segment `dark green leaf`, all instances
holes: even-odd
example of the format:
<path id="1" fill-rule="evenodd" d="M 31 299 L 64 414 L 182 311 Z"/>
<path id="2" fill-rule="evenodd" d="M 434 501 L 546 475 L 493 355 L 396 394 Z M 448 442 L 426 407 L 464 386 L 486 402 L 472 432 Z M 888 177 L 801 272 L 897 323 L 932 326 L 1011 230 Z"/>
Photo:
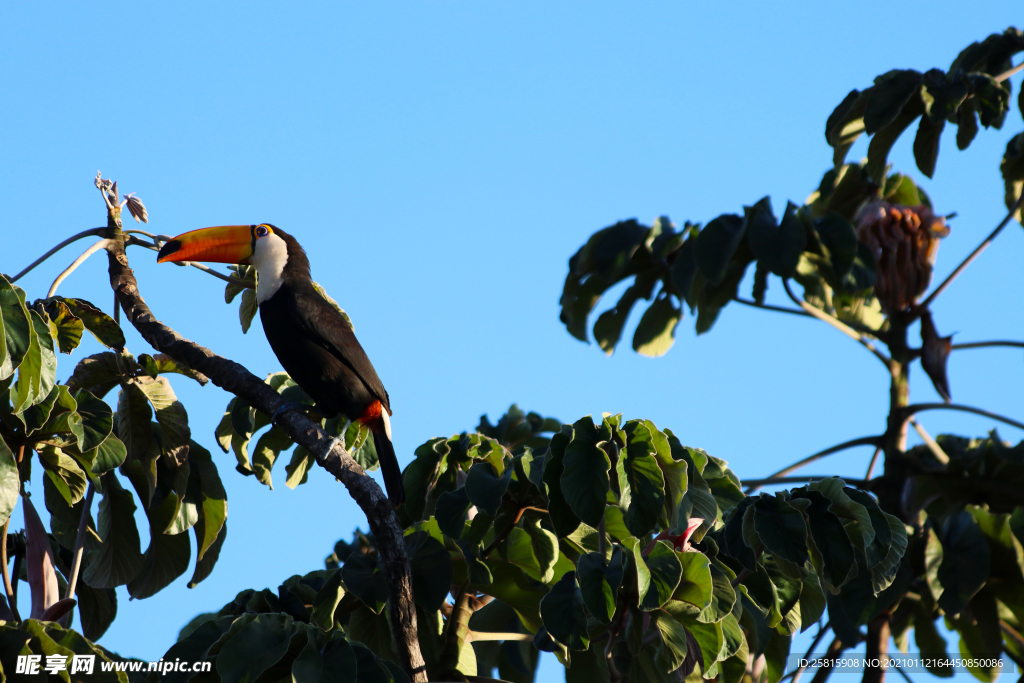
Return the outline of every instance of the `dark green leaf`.
<path id="1" fill-rule="evenodd" d="M 780 497 L 773 497 L 762 494 L 754 505 L 754 527 L 766 548 L 785 560 L 801 565 L 808 559 L 806 540 L 807 530 L 802 513 Z"/>
<path id="2" fill-rule="evenodd" d="M 839 281 L 843 280 L 850 271 L 858 252 L 858 242 L 855 229 L 850 221 L 837 213 L 830 213 L 815 221 L 815 228 L 822 244 L 827 250 L 835 276 Z"/>
<path id="3" fill-rule="evenodd" d="M 810 490 L 798 495 L 812 500 L 806 511 L 808 523 L 816 551 L 812 557 L 825 586 L 835 593 L 849 579 L 856 574 L 857 570 L 852 544 L 841 521 L 835 513 L 830 510 L 831 501 L 819 492 Z"/>
<path id="4" fill-rule="evenodd" d="M 0 521 L 9 519 L 20 493 L 20 480 L 14 454 L 4 441 L 0 438 Z"/>
<path id="5" fill-rule="evenodd" d="M 493 466 L 487 462 L 478 462 L 470 468 L 465 485 L 466 494 L 472 503 L 491 516 L 495 516 L 501 503 L 501 499 L 508 487 L 513 470 L 511 467 L 505 467 L 504 473 L 499 476 Z"/>
<path id="6" fill-rule="evenodd" d="M 575 571 L 570 571 L 563 576 L 540 602 L 540 614 L 550 636 L 572 650 L 586 650 L 589 644 L 583 598 L 577 583 Z"/>
<path id="7" fill-rule="evenodd" d="M 44 301 L 44 308 L 49 317 L 60 352 L 70 354 L 80 343 L 85 329 L 81 319 L 74 315 L 66 303 L 57 298 Z"/>
<path id="8" fill-rule="evenodd" d="M 926 177 L 933 178 L 939 150 L 940 137 L 946 121 L 942 119 L 935 123 L 930 117 L 922 116 L 913 145 L 914 156 L 918 167 Z"/>
<path id="9" fill-rule="evenodd" d="M 357 597 L 368 607 L 376 613 L 380 612 L 387 600 L 389 592 L 384 573 L 377 567 L 377 561 L 375 557 L 354 552 L 346 561 L 341 570 L 342 576 L 346 589 Z"/>
<path id="10" fill-rule="evenodd" d="M 247 624 L 224 643 L 216 659 L 216 669 L 222 683 L 250 683 L 258 678 L 260 674 L 280 660 L 287 651 L 295 628 L 293 617 L 285 614 L 258 614 Z"/>
<path id="11" fill-rule="evenodd" d="M 138 386 L 152 404 L 157 421 L 161 427 L 161 451 L 170 462 L 179 464 L 184 463 L 188 456 L 191 433 L 188 424 L 188 418 L 183 404 L 178 400 L 165 376 L 152 381 L 140 381 Z"/>
<path id="12" fill-rule="evenodd" d="M 958 614 L 984 584 L 988 577 L 990 552 L 983 534 L 971 515 L 964 510 L 949 517 L 942 526 L 940 537 L 942 545 L 942 559 L 938 571 L 937 578 L 943 589 L 941 595 L 937 597 L 939 605 L 947 614 Z"/>
<path id="13" fill-rule="evenodd" d="M 658 450 L 654 442 L 656 437 L 645 422 L 631 421 L 626 424 L 627 440 L 626 452 L 618 460 L 617 469 L 620 492 L 620 506 L 623 510 L 626 527 L 633 536 L 642 537 L 651 531 L 664 511 L 665 499 L 665 480 L 657 458 Z M 665 437 L 659 433 L 658 437 L 668 449 Z"/>
<path id="14" fill-rule="evenodd" d="M 781 223 L 777 226 L 770 210 L 756 212 L 749 222 L 748 233 L 751 246 L 757 259 L 773 273 L 784 278 L 791 278 L 795 272 L 801 254 L 806 247 L 806 231 L 802 223 L 796 215 L 797 206 L 789 202 Z"/>
<path id="15" fill-rule="evenodd" d="M 904 108 L 918 92 L 923 79 L 921 73 L 913 70 L 893 70 L 876 78 L 874 86 L 870 89 L 864 114 L 865 131 L 871 136 L 895 122 Z"/>
<path id="16" fill-rule="evenodd" d="M 678 586 L 682 575 L 682 566 L 675 552 L 669 544 L 664 541 L 656 541 L 653 547 L 643 560 L 650 574 L 650 586 L 646 593 L 642 594 L 640 606 L 643 610 L 648 611 L 661 607 L 670 599 Z"/>
<path id="17" fill-rule="evenodd" d="M 258 311 L 255 289 L 245 289 L 242 295 L 239 311 L 239 317 L 243 333 L 247 333 L 253 319 Z"/>
<path id="18" fill-rule="evenodd" d="M 613 549 L 611 560 L 607 563 L 599 553 L 587 553 L 577 561 L 577 571 L 581 595 L 590 615 L 603 624 L 609 624 L 616 611 L 616 599 L 623 576 L 623 557 L 620 547 L 616 545 Z"/>
<path id="19" fill-rule="evenodd" d="M 696 239 L 694 255 L 697 266 L 709 283 L 718 285 L 725 278 L 727 265 L 736 251 L 745 233 L 746 223 L 742 217 L 732 214 L 723 214 L 714 219 L 705 226 Z"/>
<path id="20" fill-rule="evenodd" d="M 606 497 L 610 487 L 609 476 L 611 464 L 607 454 L 598 445 L 600 436 L 589 415 L 574 423 L 572 440 L 565 447 L 563 461 L 564 470 L 560 478 L 561 490 L 573 512 L 585 523 L 596 528 L 603 518 Z"/>
<path id="21" fill-rule="evenodd" d="M 415 602 L 429 612 L 434 612 L 440 609 L 453 583 L 453 567 L 450 555 L 442 543 L 425 531 L 418 531 L 405 536 L 406 550 L 411 565 L 413 593 Z"/>
<path id="22" fill-rule="evenodd" d="M 333 570 L 328 575 L 323 586 L 317 593 L 313 601 L 311 615 L 312 621 L 323 630 L 328 631 L 334 629 L 334 613 L 344 594 L 344 589 L 341 584 L 341 570 Z"/>
<path id="23" fill-rule="evenodd" d="M 100 343 L 109 348 L 121 350 L 125 344 L 125 339 L 122 331 L 113 319 L 89 302 L 82 299 L 63 298 L 63 302 L 68 306 L 73 314 L 82 320 L 84 327 L 90 331 Z"/>
<path id="24" fill-rule="evenodd" d="M 957 112 L 957 125 L 958 127 L 956 137 L 957 147 L 962 151 L 967 149 L 977 134 L 979 127 L 975 108 L 975 104 L 973 100 L 968 100 L 961 105 Z"/>
<path id="25" fill-rule="evenodd" d="M 103 475 L 103 497 L 99 504 L 98 523 L 97 531 L 102 541 L 99 552 L 90 555 L 89 562 L 83 573 L 83 580 L 89 585 L 96 588 L 112 588 L 125 584 L 137 575 L 142 568 L 143 558 L 140 549 L 140 540 L 134 517 L 136 508 L 132 494 L 123 488 L 113 471 Z"/>
<path id="26" fill-rule="evenodd" d="M 924 105 L 920 96 L 912 96 L 892 122 L 875 133 L 869 145 L 866 168 L 872 180 L 878 185 L 882 185 L 885 179 L 889 152 L 899 137 L 918 117 L 924 113 Z"/>
<path id="27" fill-rule="evenodd" d="M 549 449 L 543 472 L 543 480 L 547 490 L 549 515 L 556 533 L 561 537 L 565 537 L 569 535 L 579 527 L 581 521 L 567 501 L 562 488 L 561 478 L 564 473 L 564 455 L 566 448 L 572 437 L 572 432 L 567 427 L 563 427 L 563 431 L 554 434 L 549 445 Z"/>

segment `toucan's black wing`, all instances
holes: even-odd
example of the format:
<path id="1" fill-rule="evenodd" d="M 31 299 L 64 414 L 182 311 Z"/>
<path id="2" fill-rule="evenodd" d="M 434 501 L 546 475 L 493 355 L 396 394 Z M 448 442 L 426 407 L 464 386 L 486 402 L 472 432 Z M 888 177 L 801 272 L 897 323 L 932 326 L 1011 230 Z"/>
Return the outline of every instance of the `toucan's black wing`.
<path id="1" fill-rule="evenodd" d="M 307 288 L 303 287 L 301 292 L 295 291 L 286 304 L 296 332 L 305 336 L 308 340 L 325 349 L 359 378 L 370 393 L 374 395 L 391 414 L 388 394 L 367 355 L 357 339 L 349 323 L 310 283 Z"/>

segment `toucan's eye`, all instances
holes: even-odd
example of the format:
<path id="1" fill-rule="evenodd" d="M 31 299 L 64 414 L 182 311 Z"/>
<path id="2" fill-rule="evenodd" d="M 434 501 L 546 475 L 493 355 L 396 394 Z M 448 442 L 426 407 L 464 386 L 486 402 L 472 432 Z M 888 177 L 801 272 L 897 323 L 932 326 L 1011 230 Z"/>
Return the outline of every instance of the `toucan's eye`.
<path id="1" fill-rule="evenodd" d="M 270 230 L 265 226 L 262 225 L 257 227 L 255 233 L 257 237 L 264 237 L 268 235 Z"/>

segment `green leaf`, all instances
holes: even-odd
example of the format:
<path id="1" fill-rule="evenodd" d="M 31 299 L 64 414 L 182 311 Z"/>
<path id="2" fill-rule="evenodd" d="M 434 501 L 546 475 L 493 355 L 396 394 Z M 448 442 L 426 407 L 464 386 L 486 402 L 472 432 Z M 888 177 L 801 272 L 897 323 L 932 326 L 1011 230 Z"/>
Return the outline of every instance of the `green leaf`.
<path id="1" fill-rule="evenodd" d="M 849 149 L 864 131 L 864 116 L 870 90 L 863 92 L 853 89 L 836 108 L 829 117 L 826 124 L 826 140 L 834 149 L 833 159 L 834 167 L 838 169 L 843 163 Z"/>
<path id="2" fill-rule="evenodd" d="M 95 450 L 90 456 L 92 464 L 90 472 L 95 475 L 100 475 L 113 470 L 122 465 L 126 459 L 127 455 L 126 447 L 120 439 L 111 433 Z"/>
<path id="3" fill-rule="evenodd" d="M 9 519 L 18 499 L 20 492 L 20 481 L 17 464 L 13 453 L 4 441 L 0 438 L 0 522 Z"/>
<path id="4" fill-rule="evenodd" d="M 682 310 L 673 303 L 672 298 L 666 295 L 657 299 L 647 309 L 642 316 L 634 333 L 632 344 L 634 351 L 642 355 L 650 357 L 661 357 L 674 345 L 676 328 L 682 317 Z"/>
<path id="5" fill-rule="evenodd" d="M 927 116 L 922 116 L 913 145 L 914 157 L 918 167 L 926 177 L 933 178 L 939 150 L 939 140 L 945 125 L 945 120 L 934 122 Z"/>
<path id="6" fill-rule="evenodd" d="M 29 310 L 29 316 L 32 326 L 30 346 L 18 369 L 18 378 L 11 394 L 13 408 L 13 412 L 18 413 L 28 407 L 45 400 L 55 383 L 56 359 L 53 348 L 53 341 L 47 325 L 37 311 Z"/>
<path id="7" fill-rule="evenodd" d="M 905 107 L 919 90 L 923 80 L 922 74 L 914 70 L 893 70 L 876 78 L 874 86 L 870 89 L 864 114 L 865 131 L 870 135 L 877 133 L 896 121 Z"/>
<path id="8" fill-rule="evenodd" d="M 916 119 L 924 113 L 924 105 L 920 96 L 911 96 L 895 118 L 887 125 L 877 131 L 869 144 L 866 168 L 871 179 L 878 185 L 882 185 L 887 174 L 888 154 L 898 138 Z"/>
<path id="9" fill-rule="evenodd" d="M 756 212 L 749 222 L 748 233 L 751 247 L 760 264 L 764 265 L 773 273 L 784 278 L 791 278 L 795 274 L 800 255 L 806 248 L 806 230 L 796 214 L 797 206 L 789 202 L 780 225 L 777 225 L 770 209 Z"/>
<path id="10" fill-rule="evenodd" d="M 272 428 L 263 433 L 257 442 L 251 457 L 252 469 L 258 481 L 273 490 L 271 471 L 280 453 L 294 445 L 290 436 L 277 426 L 273 426 Z"/>
<path id="11" fill-rule="evenodd" d="M 38 449 L 39 460 L 47 475 L 69 505 L 73 505 L 83 498 L 86 492 L 88 478 L 79 466 L 76 460 L 59 449 L 49 444 Z"/>
<path id="12" fill-rule="evenodd" d="M 850 273 L 858 252 L 858 242 L 855 229 L 851 222 L 839 214 L 832 212 L 815 221 L 815 229 L 823 246 L 827 249 L 832 268 L 838 284 Z"/>
<path id="13" fill-rule="evenodd" d="M 291 461 L 286 467 L 287 478 L 285 483 L 288 488 L 294 489 L 307 481 L 310 468 L 315 464 L 315 458 L 308 450 L 301 446 L 297 446 L 293 451 Z"/>
<path id="14" fill-rule="evenodd" d="M 560 478 L 561 489 L 567 502 L 577 517 L 590 526 L 596 528 L 603 518 L 606 497 L 610 488 L 609 475 L 611 464 L 607 454 L 599 446 L 600 434 L 589 415 L 576 422 L 573 426 L 572 440 L 565 447 L 563 461 L 564 470 Z"/>
<path id="15" fill-rule="evenodd" d="M 620 506 L 624 512 L 624 520 L 627 528 L 632 536 L 641 537 L 651 532 L 664 511 L 665 501 L 665 480 L 657 458 L 658 449 L 654 442 L 656 437 L 646 423 L 634 420 L 626 423 L 627 443 L 624 455 L 618 459 L 617 469 L 620 492 Z M 666 450 L 668 445 L 664 435 L 658 433 L 658 437 Z"/>
<path id="16" fill-rule="evenodd" d="M 112 432 L 113 414 L 109 405 L 86 390 L 82 389 L 75 393 L 76 410 L 82 419 L 83 438 L 78 445 L 83 453 L 98 447 Z"/>
<path id="17" fill-rule="evenodd" d="M 161 451 L 169 461 L 180 465 L 187 460 L 191 435 L 187 414 L 183 405 L 176 397 L 166 377 L 160 377 L 155 380 L 141 377 L 137 386 L 152 404 L 157 421 L 161 427 Z"/>
<path id="18" fill-rule="evenodd" d="M 565 471 L 564 464 L 564 456 L 566 448 L 572 437 L 572 433 L 566 426 L 558 433 L 554 434 L 551 440 L 543 471 L 543 480 L 547 490 L 549 515 L 556 533 L 560 537 L 566 537 L 575 531 L 580 525 L 580 520 L 567 501 L 562 487 L 561 478 Z"/>
<path id="19" fill-rule="evenodd" d="M 742 217 L 732 214 L 723 214 L 710 221 L 700 232 L 696 240 L 694 255 L 697 266 L 709 283 L 718 285 L 725 279 L 727 265 L 743 239 L 746 228 L 746 222 Z"/>
<path id="20" fill-rule="evenodd" d="M 801 565 L 809 559 L 806 542 L 807 530 L 802 513 L 779 496 L 773 497 L 762 494 L 754 505 L 754 527 L 766 548 L 787 561 Z"/>
<path id="21" fill-rule="evenodd" d="M 692 308 L 696 302 L 692 296 L 693 284 L 698 271 L 695 254 L 696 244 L 695 227 L 677 252 L 670 273 L 671 281 L 681 299 L 685 300 Z"/>
<path id="22" fill-rule="evenodd" d="M 936 577 L 943 589 L 941 595 L 937 596 L 938 604 L 946 613 L 951 615 L 960 613 L 974 594 L 978 592 L 988 579 L 990 563 L 990 551 L 981 530 L 969 512 L 962 511 L 948 517 L 942 526 L 939 536 L 942 546 L 942 557 Z"/>
<path id="23" fill-rule="evenodd" d="M 295 628 L 293 616 L 284 614 L 258 614 L 252 620 L 236 633 L 226 640 L 216 658 L 216 670 L 222 683 L 251 683 L 257 679 L 259 675 L 278 662 L 287 652 Z"/>
<path id="24" fill-rule="evenodd" d="M 736 594 L 730 581 L 734 576 L 727 575 L 720 566 L 713 563 L 709 566 L 712 582 L 712 598 L 709 605 L 702 611 L 697 620 L 703 623 L 717 623 L 726 617 L 733 609 L 736 599 Z"/>
<path id="25" fill-rule="evenodd" d="M 419 531 L 405 536 L 406 551 L 410 561 L 413 595 L 416 603 L 429 612 L 434 612 L 440 609 L 453 583 L 454 570 L 450 555 L 442 543 L 425 531 Z"/>
<path id="26" fill-rule="evenodd" d="M 1024 190 L 1024 132 L 1013 137 L 1008 143 L 1000 167 L 1004 181 L 1005 193 L 1004 199 L 1008 210 L 1014 206 Z M 1018 209 L 1015 213 L 1014 217 L 1018 222 L 1022 222 L 1022 215 L 1024 211 Z"/>
<path id="27" fill-rule="evenodd" d="M 623 557 L 620 547 L 615 545 L 610 559 L 607 563 L 599 553 L 588 553 L 580 557 L 577 563 L 577 571 L 582 599 L 592 617 L 603 624 L 610 624 L 616 610 L 616 600 L 623 576 Z"/>
<path id="28" fill-rule="evenodd" d="M 589 645 L 589 637 L 587 631 L 587 622 L 582 594 L 577 584 L 576 571 L 570 571 L 563 576 L 540 602 L 540 615 L 550 636 L 572 650 L 586 650 Z"/>
<path id="29" fill-rule="evenodd" d="M 239 311 L 239 317 L 243 333 L 246 333 L 250 327 L 253 319 L 258 311 L 258 307 L 255 289 L 245 289 L 242 295 Z"/>
<path id="30" fill-rule="evenodd" d="M 179 374 L 197 381 L 201 386 L 205 386 L 210 380 L 204 375 L 175 361 L 165 354 L 157 354 L 151 357 L 155 363 L 156 370 L 158 374 Z"/>
<path id="31" fill-rule="evenodd" d="M 377 558 L 359 553 L 353 553 L 345 562 L 341 570 L 342 576 L 346 589 L 358 598 L 375 613 L 379 613 L 386 603 L 389 593 L 386 579 L 383 572 L 377 567 Z"/>
<path id="32" fill-rule="evenodd" d="M 958 149 L 962 151 L 967 149 L 977 134 L 979 129 L 974 100 L 966 100 L 959 108 L 956 117 L 958 129 L 957 127 L 956 141 Z"/>
<path id="33" fill-rule="evenodd" d="M 141 570 L 127 585 L 128 592 L 133 599 L 141 599 L 152 596 L 167 586 L 186 571 L 190 563 L 191 555 L 189 536 L 185 533 L 174 534 L 160 533 L 152 534 L 152 520 L 150 544 L 143 556 L 143 564 Z"/>
<path id="34" fill-rule="evenodd" d="M 44 307 L 56 334 L 52 335 L 57 339 L 59 352 L 70 354 L 80 343 L 85 329 L 82 320 L 75 316 L 67 305 L 58 298 L 44 301 Z"/>
<path id="35" fill-rule="evenodd" d="M 540 519 L 536 516 L 530 516 L 523 522 L 523 529 L 529 538 L 532 551 L 532 558 L 536 563 L 537 579 L 545 583 L 549 582 L 555 575 L 555 570 L 559 560 L 559 550 L 557 536 L 541 526 Z"/>
<path id="36" fill-rule="evenodd" d="M 313 601 L 311 615 L 312 622 L 325 631 L 331 631 L 334 627 L 334 613 L 345 592 L 341 582 L 341 570 L 332 570 L 327 576 L 323 586 L 317 593 Z"/>
<path id="37" fill-rule="evenodd" d="M 191 441 L 189 455 L 189 487 L 185 499 L 198 507 L 198 520 L 194 526 L 197 544 L 197 563 L 201 561 L 219 536 L 228 514 L 227 496 L 215 464 L 209 452 L 197 443 Z"/>
<path id="38" fill-rule="evenodd" d="M 656 541 L 653 547 L 643 560 L 650 574 L 650 584 L 648 590 L 641 595 L 640 608 L 649 611 L 663 606 L 672 596 L 679 584 L 682 574 L 682 565 L 671 545 L 663 541 Z"/>
<path id="39" fill-rule="evenodd" d="M 513 470 L 510 466 L 504 469 L 504 473 L 499 476 L 494 467 L 489 462 L 477 462 L 469 470 L 465 486 L 466 493 L 470 501 L 480 509 L 493 517 L 497 514 L 503 496 L 508 487 Z"/>
<path id="40" fill-rule="evenodd" d="M 713 586 L 710 562 L 705 554 L 694 552 L 678 552 L 677 557 L 680 562 L 682 571 L 680 580 L 672 597 L 673 599 L 687 602 L 702 610 L 711 604 L 713 593 Z"/>
<path id="41" fill-rule="evenodd" d="M 123 488 L 113 471 L 103 475 L 103 497 L 99 504 L 97 531 L 102 542 L 99 551 L 90 554 L 88 566 L 84 569 L 82 579 L 93 588 L 114 588 L 127 583 L 138 574 L 142 567 L 143 559 L 140 549 L 140 541 L 134 515 L 136 508 L 132 494 Z"/>
<path id="42" fill-rule="evenodd" d="M 688 640 L 686 628 L 668 613 L 661 610 L 656 610 L 650 613 L 650 617 L 653 624 L 659 631 L 662 641 L 662 658 L 663 670 L 667 673 L 673 672 L 682 667 L 688 653 Z"/>
<path id="43" fill-rule="evenodd" d="M 842 523 L 837 515 L 830 510 L 832 502 L 818 491 L 809 490 L 800 493 L 799 497 L 808 498 L 812 502 L 805 512 L 816 552 L 812 554 L 812 560 L 826 587 L 833 593 L 838 593 L 840 587 L 855 575 L 857 571 L 853 547 Z M 794 499 L 799 495 L 794 491 Z"/>
<path id="44" fill-rule="evenodd" d="M 67 305 L 73 314 L 81 320 L 85 328 L 89 330 L 100 343 L 106 347 L 118 350 L 123 349 L 126 342 L 122 330 L 112 318 L 89 302 L 82 299 L 62 298 L 63 302 Z"/>
<path id="45" fill-rule="evenodd" d="M 13 376 L 30 350 L 34 330 L 25 303 L 25 296 L 23 290 L 11 284 L 7 278 L 0 274 L 0 319 L 3 325 L 2 331 L 3 340 L 0 344 L 0 380 L 5 380 Z"/>

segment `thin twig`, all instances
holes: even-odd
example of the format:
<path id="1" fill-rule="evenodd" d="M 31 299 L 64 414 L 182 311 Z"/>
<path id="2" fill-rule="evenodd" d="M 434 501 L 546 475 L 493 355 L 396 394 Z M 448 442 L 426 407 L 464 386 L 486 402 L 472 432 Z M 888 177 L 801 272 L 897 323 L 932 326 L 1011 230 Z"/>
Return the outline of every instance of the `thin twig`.
<path id="1" fill-rule="evenodd" d="M 993 419 L 1015 427 L 1019 429 L 1024 429 L 1024 423 L 1019 422 L 1010 418 L 985 410 L 964 405 L 948 403 L 924 403 L 909 405 L 902 409 L 907 417 L 912 416 L 917 413 L 929 410 L 949 410 L 972 413 Z"/>
<path id="2" fill-rule="evenodd" d="M 534 641 L 533 635 L 511 632 L 487 632 L 475 631 L 469 630 L 467 640 L 471 642 L 500 641 Z"/>
<path id="3" fill-rule="evenodd" d="M 1006 80 L 1022 70 L 1024 70 L 1024 62 L 1023 62 L 998 75 L 992 78 L 997 82 L 1001 82 Z"/>
<path id="4" fill-rule="evenodd" d="M 8 565 L 7 540 L 10 517 L 4 522 L 0 539 L 0 562 L 2 562 L 2 572 L 6 597 L 10 609 L 16 621 L 20 622 L 21 618 L 17 608 L 16 594 L 12 585 Z"/>
<path id="5" fill-rule="evenodd" d="M 47 298 L 54 296 L 57 289 L 61 282 L 94 253 L 102 249 L 105 249 L 111 241 L 105 238 L 97 241 L 73 261 L 71 265 L 59 274 L 49 289 L 47 294 Z"/>
<path id="6" fill-rule="evenodd" d="M 1024 348 L 1024 342 L 1019 341 L 999 340 L 975 342 L 952 344 L 952 350 L 960 350 L 980 348 L 991 347 L 1007 347 Z"/>
<path id="7" fill-rule="evenodd" d="M 875 451 L 870 461 L 865 477 L 865 481 L 869 481 L 871 479 L 873 471 L 878 460 L 879 455 L 882 449 L 880 446 L 875 449 Z"/>
<path id="8" fill-rule="evenodd" d="M 957 267 L 942 283 L 917 306 L 918 311 L 927 310 L 932 302 L 986 249 L 1013 218 L 1024 202 L 1024 193 L 1022 193 L 1004 218 L 997 226 Z"/>
<path id="9" fill-rule="evenodd" d="M 66 598 L 74 598 L 78 577 L 84 550 L 84 546 L 86 538 L 92 503 L 95 491 L 94 484 L 90 481 L 84 503 L 83 511 L 81 515 L 77 534 L 72 566 L 66 594 Z"/>
<path id="10" fill-rule="evenodd" d="M 13 591 L 12 613 L 20 620 L 20 616 L 13 605 L 17 604 L 18 589 L 20 584 L 21 568 L 25 553 L 23 546 L 16 554 L 14 560 L 11 572 L 13 579 L 12 587 Z"/>
<path id="11" fill-rule="evenodd" d="M 930 435 L 916 419 L 912 417 L 909 421 L 911 425 L 919 435 L 932 453 L 939 462 L 944 465 L 948 464 L 949 460 L 949 456 L 944 451 L 941 447 Z"/>
<path id="12" fill-rule="evenodd" d="M 830 628 L 830 622 L 826 622 L 819 630 L 803 658 L 803 661 L 808 661 L 811 656 L 823 637 Z M 806 664 L 802 664 L 799 668 L 795 670 L 792 676 L 792 683 L 797 683 L 806 669 L 807 668 Z"/>
<path id="13" fill-rule="evenodd" d="M 863 445 L 872 445 L 877 447 L 881 441 L 884 435 L 877 436 L 862 437 L 841 443 L 807 457 L 770 475 L 765 481 L 769 481 L 786 475 L 799 469 L 804 466 L 827 456 L 846 449 Z M 746 493 L 749 495 L 756 487 L 748 487 Z"/>
<path id="14" fill-rule="evenodd" d="M 80 239 L 91 236 L 103 236 L 108 228 L 103 227 L 99 227 L 83 231 L 66 239 L 51 249 L 11 279 L 12 283 L 18 280 L 58 251 L 64 247 Z"/>
<path id="15" fill-rule="evenodd" d="M 783 285 L 789 297 L 802 309 L 814 317 L 832 326 L 861 344 L 870 351 L 889 368 L 891 364 L 891 359 L 874 345 L 868 336 L 855 330 L 845 323 L 812 305 L 796 297 L 789 286 L 788 279 L 783 279 Z"/>
<path id="16" fill-rule="evenodd" d="M 226 282 L 250 289 L 255 289 L 255 283 L 251 281 L 223 274 L 200 263 L 189 261 L 175 263 L 177 265 L 184 266 L 188 265 L 198 269 Z M 135 237 L 129 236 L 125 242 L 126 246 L 141 246 L 154 251 L 159 251 L 159 247 Z"/>
<path id="17" fill-rule="evenodd" d="M 802 483 L 807 483 L 828 478 L 837 475 L 811 475 L 809 476 L 802 476 L 771 478 L 750 480 L 746 482 L 749 487 L 747 492 L 766 486 L 779 484 Z M 849 485 L 855 487 L 861 487 L 867 484 L 867 481 L 863 479 L 853 479 L 842 476 L 840 477 Z"/>
<path id="18" fill-rule="evenodd" d="M 813 317 L 802 310 L 767 304 L 759 304 L 755 301 L 738 297 L 733 297 L 733 300 L 739 303 L 755 308 L 786 313 L 803 317 Z"/>
<path id="19" fill-rule="evenodd" d="M 901 667 L 890 660 L 890 666 L 896 670 L 907 683 L 914 683 L 912 679 L 908 675 Z"/>

